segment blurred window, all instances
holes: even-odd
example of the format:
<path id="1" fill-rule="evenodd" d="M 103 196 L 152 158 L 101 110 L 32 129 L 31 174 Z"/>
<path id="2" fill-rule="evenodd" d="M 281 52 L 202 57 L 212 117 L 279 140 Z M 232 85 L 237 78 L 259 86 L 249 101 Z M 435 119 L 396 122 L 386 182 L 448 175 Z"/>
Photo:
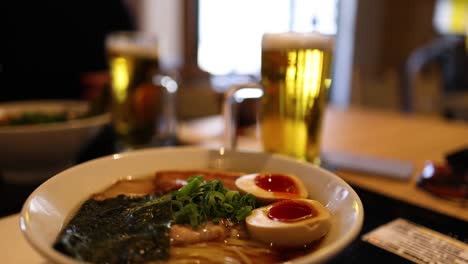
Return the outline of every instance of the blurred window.
<path id="1" fill-rule="evenodd" d="M 437 0 L 436 2 L 433 23 L 437 32 L 441 34 L 458 34 L 465 35 L 468 30 L 468 0 Z"/>
<path id="2" fill-rule="evenodd" d="M 335 34 L 337 29 L 336 17 L 337 13 L 337 0 L 242 0 L 199 0 L 198 57 L 198 64 L 200 68 L 214 75 L 243 74 L 258 74 L 260 70 L 261 56 L 261 37 L 264 32 L 276 32 L 292 30 L 303 31 L 315 30 L 326 33 Z"/>

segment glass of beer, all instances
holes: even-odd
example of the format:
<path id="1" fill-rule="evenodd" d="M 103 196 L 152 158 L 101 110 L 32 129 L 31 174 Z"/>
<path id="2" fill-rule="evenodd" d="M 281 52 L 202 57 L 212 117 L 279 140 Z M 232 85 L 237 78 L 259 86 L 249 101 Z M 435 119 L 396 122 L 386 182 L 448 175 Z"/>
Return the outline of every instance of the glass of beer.
<path id="1" fill-rule="evenodd" d="M 149 146 L 157 146 L 166 144 L 175 137 L 176 118 L 175 113 L 175 94 L 178 87 L 177 83 L 172 77 L 162 74 L 160 67 L 160 61 L 157 38 L 153 35 L 140 32 L 113 32 L 106 38 L 106 46 L 109 63 L 111 79 L 111 95 L 112 99 L 111 108 L 113 126 L 116 137 L 118 150 L 125 150 L 141 148 Z"/>
<path id="2" fill-rule="evenodd" d="M 268 152 L 284 154 L 301 160 L 305 160 L 316 164 L 320 164 L 320 152 L 321 130 L 324 112 L 327 104 L 328 91 L 331 84 L 332 62 L 334 43 L 334 36 L 320 34 L 315 32 L 303 33 L 288 32 L 286 33 L 267 33 L 263 35 L 262 42 L 261 75 L 261 84 L 255 84 L 237 85 L 228 90 L 225 95 L 224 108 L 224 114 L 226 123 L 225 138 L 225 145 L 229 148 L 235 147 L 236 122 L 235 109 L 236 102 L 246 98 L 260 97 L 259 118 L 262 144 L 264 151 Z"/>

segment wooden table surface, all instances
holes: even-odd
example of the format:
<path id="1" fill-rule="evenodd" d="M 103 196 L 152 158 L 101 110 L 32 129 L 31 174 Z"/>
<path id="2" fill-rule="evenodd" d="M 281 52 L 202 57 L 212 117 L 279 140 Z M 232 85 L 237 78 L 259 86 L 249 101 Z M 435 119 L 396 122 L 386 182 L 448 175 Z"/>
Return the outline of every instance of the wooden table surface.
<path id="1" fill-rule="evenodd" d="M 325 117 L 323 135 L 323 151 L 340 151 L 378 157 L 410 161 L 415 167 L 410 181 L 400 181 L 380 176 L 368 175 L 353 172 L 337 171 L 338 175 L 351 184 L 397 199 L 442 213 L 468 222 L 468 209 L 466 203 L 464 205 L 436 197 L 417 188 L 416 181 L 425 163 L 430 160 L 444 163 L 445 154 L 464 147 L 468 147 L 468 122 L 458 121 L 448 121 L 440 118 L 380 111 L 358 108 L 350 108 L 345 110 L 329 107 Z"/>

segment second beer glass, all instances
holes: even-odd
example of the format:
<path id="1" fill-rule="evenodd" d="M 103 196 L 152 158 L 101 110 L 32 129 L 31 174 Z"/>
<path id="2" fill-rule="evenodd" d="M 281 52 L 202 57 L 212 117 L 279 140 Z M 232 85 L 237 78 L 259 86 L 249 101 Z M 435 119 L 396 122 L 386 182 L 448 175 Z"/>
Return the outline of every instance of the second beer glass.
<path id="1" fill-rule="evenodd" d="M 117 140 L 117 149 L 122 150 L 133 149 L 163 144 L 164 141 L 172 137 L 175 132 L 175 123 L 174 94 L 177 89 L 177 84 L 171 77 L 162 75 L 159 66 L 158 42 L 154 36 L 139 32 L 116 32 L 109 35 L 106 42 L 111 76 L 112 112 L 113 125 Z"/>

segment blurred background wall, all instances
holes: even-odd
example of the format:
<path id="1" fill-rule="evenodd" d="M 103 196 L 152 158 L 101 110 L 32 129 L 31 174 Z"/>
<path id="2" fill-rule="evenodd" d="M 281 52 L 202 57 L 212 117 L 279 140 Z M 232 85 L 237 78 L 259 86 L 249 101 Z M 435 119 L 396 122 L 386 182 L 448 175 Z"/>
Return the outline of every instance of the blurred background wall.
<path id="1" fill-rule="evenodd" d="M 397 110 L 401 109 L 401 101 L 404 70 L 406 61 L 413 51 L 434 39 L 435 35 L 432 22 L 434 11 L 435 0 L 414 0 L 410 1 L 400 0 L 359 0 L 356 11 L 353 58 L 351 94 L 351 103 L 365 106 Z M 420 95 L 425 96 L 425 92 Z"/>

